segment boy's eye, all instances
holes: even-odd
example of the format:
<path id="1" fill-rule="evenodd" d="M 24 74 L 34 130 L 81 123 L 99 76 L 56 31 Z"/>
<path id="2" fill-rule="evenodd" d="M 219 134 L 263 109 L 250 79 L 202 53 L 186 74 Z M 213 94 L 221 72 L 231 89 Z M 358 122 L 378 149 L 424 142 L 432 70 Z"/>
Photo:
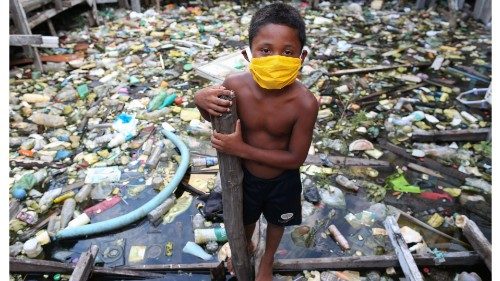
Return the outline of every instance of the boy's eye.
<path id="1" fill-rule="evenodd" d="M 282 53 L 285 55 L 291 55 L 294 53 L 290 50 L 286 50 Z"/>
<path id="2" fill-rule="evenodd" d="M 271 51 L 267 48 L 262 48 L 261 51 L 262 53 L 267 54 Z"/>

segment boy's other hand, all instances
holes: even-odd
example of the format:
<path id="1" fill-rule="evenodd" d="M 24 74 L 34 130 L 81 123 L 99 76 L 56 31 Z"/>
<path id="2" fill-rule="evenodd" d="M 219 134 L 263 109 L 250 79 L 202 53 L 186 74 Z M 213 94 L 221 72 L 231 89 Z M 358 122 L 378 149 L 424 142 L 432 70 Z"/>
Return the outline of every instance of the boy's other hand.
<path id="1" fill-rule="evenodd" d="M 232 105 L 232 101 L 225 100 L 220 98 L 220 96 L 225 95 L 230 95 L 233 93 L 221 85 L 217 85 L 215 86 L 207 87 L 197 92 L 194 98 L 195 104 L 200 108 L 206 111 L 211 115 L 216 116 L 222 116 L 223 113 L 230 111 L 229 107 Z"/>
<path id="2" fill-rule="evenodd" d="M 239 157 L 242 149 L 244 145 L 244 143 L 241 132 L 241 126 L 240 121 L 238 118 L 235 128 L 235 132 L 229 134 L 225 134 L 219 133 L 214 130 L 211 138 L 212 147 L 213 147 L 220 152 L 237 156 Z"/>

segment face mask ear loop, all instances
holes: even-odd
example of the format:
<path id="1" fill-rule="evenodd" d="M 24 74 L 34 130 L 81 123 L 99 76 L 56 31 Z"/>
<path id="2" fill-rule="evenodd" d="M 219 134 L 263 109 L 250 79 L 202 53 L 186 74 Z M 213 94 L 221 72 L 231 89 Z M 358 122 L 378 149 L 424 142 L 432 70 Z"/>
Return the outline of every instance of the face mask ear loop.
<path id="1" fill-rule="evenodd" d="M 249 62 L 250 61 L 252 60 L 252 54 L 251 50 L 249 46 L 248 45 L 245 49 Z"/>

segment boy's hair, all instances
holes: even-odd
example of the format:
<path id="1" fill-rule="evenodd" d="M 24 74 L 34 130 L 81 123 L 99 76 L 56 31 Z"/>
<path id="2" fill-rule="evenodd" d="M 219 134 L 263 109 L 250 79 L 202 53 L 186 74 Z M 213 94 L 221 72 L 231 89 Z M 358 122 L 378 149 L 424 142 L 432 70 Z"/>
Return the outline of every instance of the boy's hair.
<path id="1" fill-rule="evenodd" d="M 249 43 L 251 47 L 254 38 L 257 34 L 260 28 L 268 24 L 277 24 L 284 25 L 297 30 L 298 35 L 301 46 L 301 48 L 305 46 L 306 41 L 306 37 L 305 24 L 298 10 L 291 6 L 283 3 L 273 3 L 262 8 L 257 11 L 253 16 L 250 23 L 249 30 Z"/>

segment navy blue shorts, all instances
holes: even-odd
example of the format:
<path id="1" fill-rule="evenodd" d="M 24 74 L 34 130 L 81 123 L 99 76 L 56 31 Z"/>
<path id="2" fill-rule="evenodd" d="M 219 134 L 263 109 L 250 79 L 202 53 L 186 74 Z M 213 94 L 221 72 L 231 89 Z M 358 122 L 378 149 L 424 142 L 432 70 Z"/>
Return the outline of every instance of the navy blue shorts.
<path id="1" fill-rule="evenodd" d="M 277 177 L 270 179 L 264 179 L 254 176 L 243 166 L 244 175 L 243 180 L 243 216 L 244 224 L 248 225 L 256 222 L 262 213 L 267 221 L 275 225 L 282 226 L 296 225 L 301 224 L 302 220 L 301 211 L 301 194 L 302 188 L 299 170 L 287 170 Z"/>

